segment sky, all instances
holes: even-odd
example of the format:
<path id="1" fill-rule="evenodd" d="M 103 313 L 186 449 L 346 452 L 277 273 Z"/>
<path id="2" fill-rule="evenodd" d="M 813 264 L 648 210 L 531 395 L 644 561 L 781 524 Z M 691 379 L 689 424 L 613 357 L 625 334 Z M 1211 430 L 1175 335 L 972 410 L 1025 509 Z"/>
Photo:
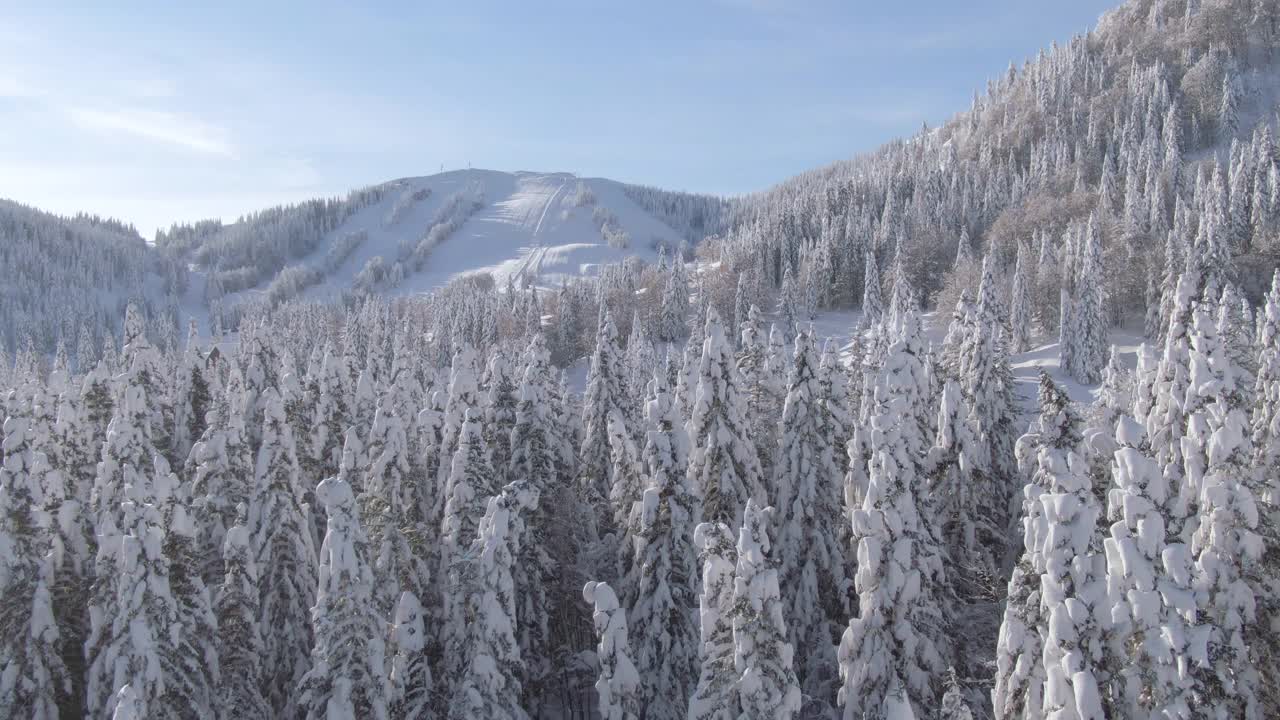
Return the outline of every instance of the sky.
<path id="1" fill-rule="evenodd" d="M 0 196 L 59 213 L 91 212 L 133 222 L 146 237 L 174 222 L 216 217 L 229 221 L 246 212 L 394 179 L 472 166 L 501 170 L 565 171 L 681 190 L 729 194 L 758 191 L 797 173 L 863 152 L 963 110 L 991 77 L 1092 26 L 1111 0 L 914 0 L 702 0 L 630 2 L 591 0 L 408 2 L 166 2 L 0 2 Z"/>

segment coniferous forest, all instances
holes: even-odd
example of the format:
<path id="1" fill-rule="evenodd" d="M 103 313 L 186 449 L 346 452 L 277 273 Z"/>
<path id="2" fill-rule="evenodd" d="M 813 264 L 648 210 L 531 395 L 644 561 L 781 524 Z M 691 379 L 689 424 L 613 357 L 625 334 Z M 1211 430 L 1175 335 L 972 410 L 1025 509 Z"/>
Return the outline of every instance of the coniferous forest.
<path id="1" fill-rule="evenodd" d="M 779 720 L 797 718 L 984 720 L 1219 719 L 1280 717 L 1280 269 L 1280 9 L 1271 0 L 1131 0 L 1103 17 L 1097 28 L 1007 71 L 946 124 L 749 196 L 727 199 L 627 186 L 627 197 L 686 237 L 686 243 L 551 286 L 470 275 L 428 294 L 389 295 L 395 273 L 371 275 L 343 296 L 316 300 L 287 268 L 344 220 L 390 190 L 269 210 L 232 225 L 173 226 L 149 246 L 126 224 L 0 204 L 0 264 L 16 269 L 0 293 L 0 718 L 50 718 Z M 470 186 L 405 258 L 420 264 L 486 201 Z M 204 328 L 177 324 L 192 272 L 208 278 Z M 621 243 L 614 219 L 601 214 L 600 232 Z"/>

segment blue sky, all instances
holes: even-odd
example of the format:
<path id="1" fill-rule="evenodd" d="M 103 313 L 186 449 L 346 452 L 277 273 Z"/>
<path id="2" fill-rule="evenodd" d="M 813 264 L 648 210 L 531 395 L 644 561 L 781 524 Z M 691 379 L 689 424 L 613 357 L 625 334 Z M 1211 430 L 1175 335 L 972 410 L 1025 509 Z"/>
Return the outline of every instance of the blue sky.
<path id="1" fill-rule="evenodd" d="M 601 1 L 348 3 L 24 3 L 0 4 L 0 195 L 64 214 L 83 210 L 133 221 L 145 235 L 176 220 L 223 217 L 399 177 L 462 167 L 563 171 L 696 191 L 736 193 L 758 190 L 805 169 L 856 154 L 966 108 L 973 92 L 1009 64 L 1092 26 L 1110 0 L 999 0 L 887 2 L 796 0 Z"/>

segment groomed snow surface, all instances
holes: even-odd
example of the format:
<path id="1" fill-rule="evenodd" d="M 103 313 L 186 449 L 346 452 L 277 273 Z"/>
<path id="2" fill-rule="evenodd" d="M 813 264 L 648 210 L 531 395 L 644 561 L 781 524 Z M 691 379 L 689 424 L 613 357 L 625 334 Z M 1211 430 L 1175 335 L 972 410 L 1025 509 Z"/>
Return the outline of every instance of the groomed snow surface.
<path id="1" fill-rule="evenodd" d="M 481 206 L 454 230 L 444 235 L 418 272 L 406 268 L 406 277 L 394 287 L 378 289 L 381 295 L 393 297 L 426 293 L 462 276 L 489 273 L 501 289 L 512 276 L 518 286 L 526 282 L 545 287 L 557 286 L 564 277 L 596 274 L 600 266 L 633 257 L 656 262 L 659 242 L 674 248 L 683 240 L 678 233 L 628 199 L 621 183 L 599 178 L 581 178 L 569 173 L 504 172 L 470 169 L 391 181 L 382 200 L 359 211 L 324 238 L 315 251 L 292 264 L 319 268 L 330 248 L 351 235 L 365 233 L 368 237 L 335 269 L 301 295 L 304 300 L 331 300 L 352 287 L 362 268 L 380 256 L 388 269 L 397 262 L 403 244 L 416 245 L 448 212 L 448 204 L 460 194 L 479 197 Z M 629 240 L 627 248 L 610 247 L 596 218 L 611 217 L 611 227 L 624 231 Z M 262 293 L 265 286 L 244 292 Z"/>

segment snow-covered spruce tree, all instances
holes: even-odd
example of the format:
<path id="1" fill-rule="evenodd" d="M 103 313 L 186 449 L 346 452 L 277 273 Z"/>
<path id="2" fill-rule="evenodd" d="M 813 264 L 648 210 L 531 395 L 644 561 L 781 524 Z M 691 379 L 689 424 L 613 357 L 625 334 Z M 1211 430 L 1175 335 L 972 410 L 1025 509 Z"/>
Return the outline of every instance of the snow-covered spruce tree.
<path id="1" fill-rule="evenodd" d="M 389 710 L 391 717 L 398 718 L 428 717 L 440 711 L 434 697 L 434 683 L 426 652 L 426 630 L 425 623 L 427 614 L 416 596 L 411 591 L 402 593 L 397 604 L 391 628 L 391 646 L 388 651 L 395 650 L 391 660 Z"/>
<path id="2" fill-rule="evenodd" d="M 37 437 L 39 430 L 32 421 L 33 405 L 44 402 L 37 387 L 23 399 L 17 391 L 11 392 L 8 404 L 11 414 L 3 422 L 3 462 L 0 466 L 0 594 L 5 599 L 0 605 L 0 705 L 10 716 L 49 720 L 59 717 L 59 701 L 72 693 L 71 678 L 62 660 L 59 630 L 55 620 L 51 589 L 55 571 L 50 551 L 50 518 L 44 516 L 44 487 L 58 480 L 49 476 L 56 473 L 39 447 L 51 443 L 51 438 Z"/>
<path id="3" fill-rule="evenodd" d="M 518 397 L 518 390 L 514 373 L 505 354 L 497 351 L 490 358 L 486 366 L 485 377 L 486 396 L 483 405 L 484 414 L 483 427 L 485 443 L 489 450 L 491 463 L 494 468 L 499 486 L 504 485 L 511 458 L 511 432 L 514 426 Z"/>
<path id="4" fill-rule="evenodd" d="M 997 646 L 995 687 L 992 694 L 994 715 L 998 720 L 1029 719 L 1043 717 L 1046 676 L 1043 653 L 1049 620 L 1044 614 L 1041 601 L 1041 580 L 1046 570 L 1045 541 L 1048 535 L 1048 523 L 1040 497 L 1050 490 L 1053 469 L 1061 466 L 1080 444 L 1081 421 L 1066 394 L 1046 373 L 1041 373 L 1039 389 L 1039 415 L 1028 434 L 1019 439 L 1020 457 L 1034 451 L 1035 463 L 1030 480 L 1023 490 L 1023 539 L 1021 552 L 1008 585 L 1007 598 Z"/>
<path id="5" fill-rule="evenodd" d="M 1064 372 L 1073 377 L 1077 376 L 1082 352 L 1078 293 L 1081 281 L 1078 275 L 1079 262 L 1077 256 L 1075 232 L 1069 229 L 1065 234 L 1060 277 L 1058 330 L 1060 367 Z"/>
<path id="6" fill-rule="evenodd" d="M 247 525 L 247 505 L 240 503 L 241 520 L 225 532 L 223 551 L 225 569 L 223 581 L 217 590 L 214 609 L 217 621 L 219 668 L 223 678 L 215 693 L 215 701 L 218 717 L 228 720 L 271 716 L 272 711 L 262 693 L 263 659 L 263 643 L 259 612 L 259 571 L 252 550 Z"/>
<path id="7" fill-rule="evenodd" d="M 627 374 L 627 381 L 632 405 L 638 407 L 644 402 L 647 383 L 657 362 L 657 355 L 647 327 L 637 309 L 633 315 L 630 334 L 628 338 L 625 356 L 625 370 Z"/>
<path id="8" fill-rule="evenodd" d="M 1019 243 L 1016 263 L 1011 286 L 1008 323 L 1010 331 L 1008 342 L 1008 352 L 1015 354 L 1023 353 L 1031 348 L 1032 328 L 1032 315 L 1031 290 L 1034 283 L 1034 268 L 1030 255 L 1029 246 Z"/>
<path id="9" fill-rule="evenodd" d="M 539 501 L 538 492 L 523 481 L 517 481 L 489 500 L 487 509 L 471 545 L 460 558 L 456 568 L 462 594 L 463 641 L 457 650 L 463 657 L 462 670 L 453 686 L 448 716 L 457 720 L 482 717 L 497 720 L 523 720 L 529 716 L 520 704 L 522 665 L 520 648 L 515 637 L 515 587 L 511 573 L 525 532 L 521 512 L 536 507 Z"/>
<path id="10" fill-rule="evenodd" d="M 171 450 L 173 426 L 173 410 L 169 402 L 169 389 L 161 353 L 146 336 L 144 319 L 141 311 L 135 303 L 130 303 L 126 310 L 121 358 L 127 375 L 138 382 L 144 389 L 151 418 L 151 438 L 156 448 L 167 455 Z"/>
<path id="11" fill-rule="evenodd" d="M 802 698 L 799 682 L 793 667 L 794 648 L 789 642 L 783 602 L 780 595 L 778 572 L 771 556 L 768 529 L 772 522 L 773 508 L 760 508 L 749 498 L 744 511 L 744 522 L 739 534 L 734 582 L 732 629 L 734 648 L 734 667 L 738 675 L 738 696 L 745 716 L 764 719 L 787 720 L 800 711 Z M 814 637 L 813 642 L 828 643 L 827 637 Z"/>
<path id="12" fill-rule="evenodd" d="M 192 512 L 189 490 L 181 485 L 176 475 L 170 473 L 169 483 L 175 488 L 162 507 L 167 528 L 162 549 L 169 562 L 168 581 L 178 609 L 174 624 L 183 630 L 173 641 L 172 662 L 176 681 L 170 693 L 173 702 L 181 707 L 198 708 L 212 702 L 221 679 L 217 648 L 217 625 L 208 588 L 200 574 L 201 569 L 196 550 L 198 531 Z M 157 473 L 169 473 L 168 465 L 161 457 L 156 464 Z"/>
<path id="13" fill-rule="evenodd" d="M 388 690 L 384 638 L 384 623 L 374 601 L 374 577 L 369 557 L 369 545 L 359 520 L 353 491 L 344 474 L 321 481 L 316 490 L 317 499 L 326 506 L 327 532 L 321 549 L 315 606 L 310 610 L 315 640 L 311 655 L 311 666 L 300 682 L 298 703 L 308 720 L 354 720 L 361 718 L 388 719 Z"/>
<path id="14" fill-rule="evenodd" d="M 307 444 L 306 462 L 300 460 L 309 477 L 330 477 L 337 474 L 340 465 L 346 427 L 351 422 L 350 409 L 347 404 L 343 365 L 340 357 L 332 349 L 326 348 L 318 375 L 314 380 L 308 378 L 308 391 L 314 395 L 314 413 L 310 423 L 312 428 Z M 313 508 L 317 514 L 322 514 L 322 508 Z"/>
<path id="15" fill-rule="evenodd" d="M 644 490 L 634 540 L 634 557 L 627 583 L 634 597 L 628 610 L 635 632 L 633 658 L 640 674 L 639 700 L 647 718 L 654 720 L 679 720 L 686 716 L 699 654 L 698 630 L 689 611 L 696 603 L 696 561 L 692 537 L 697 500 L 688 486 L 684 468 L 688 455 L 688 440 L 661 372 L 657 372 L 652 379 L 646 409 L 647 430 L 644 457 L 649 486 Z"/>
<path id="16" fill-rule="evenodd" d="M 859 616 L 850 620 L 839 647 L 838 658 L 842 683 L 838 698 L 846 719 L 885 712 L 887 698 L 899 687 L 919 714 L 938 704 L 949 649 L 945 634 L 947 618 L 942 605 L 947 593 L 942 551 L 935 534 L 923 466 L 926 456 L 925 422 L 919 416 L 927 388 L 927 357 L 923 348 L 918 316 L 910 308 L 902 314 L 875 386 L 871 425 L 873 451 L 868 488 L 862 507 L 853 513 L 853 531 L 857 547 L 858 567 L 855 581 L 859 602 Z"/>
<path id="17" fill-rule="evenodd" d="M 1039 498 L 1046 530 L 1041 551 L 1045 569 L 1040 578 L 1040 612 L 1048 627 L 1042 638 L 1042 655 L 1046 678 L 1043 701 L 1045 716 L 1091 720 L 1103 720 L 1106 703 L 1102 688 L 1109 679 L 1105 663 L 1104 639 L 1111 623 L 1105 580 L 1105 560 L 1095 534 L 1102 510 L 1093 492 L 1086 459 L 1072 451 L 1060 452 L 1041 446 L 1037 472 L 1047 485 Z"/>
<path id="18" fill-rule="evenodd" d="M 539 493 L 541 501 L 525 513 L 525 535 L 518 552 L 518 561 L 512 568 L 513 581 L 517 590 L 515 601 L 516 634 L 524 662 L 525 677 L 522 685 L 528 706 L 535 707 L 540 700 L 557 651 L 552 645 L 551 626 L 566 622 L 555 616 L 557 609 L 579 608 L 580 603 L 565 604 L 561 596 L 565 583 L 576 582 L 576 564 L 577 543 L 572 533 L 572 524 L 563 522 L 564 517 L 579 517 L 579 511 L 573 510 L 580 501 L 568 479 L 571 468 L 562 461 L 573 452 L 562 432 L 554 402 L 556 381 L 542 334 L 535 334 L 525 352 L 515 426 L 512 432 L 512 461 L 510 476 L 520 478 Z"/>
<path id="19" fill-rule="evenodd" d="M 749 309 L 747 318 L 740 327 L 740 349 L 735 361 L 742 380 L 743 395 L 746 401 L 746 417 L 754 440 L 762 471 L 767 472 L 772 466 L 775 448 L 767 439 L 777 435 L 777 421 L 781 413 L 784 391 L 783 378 L 777 374 L 778 363 L 771 361 L 769 343 L 764 331 L 758 308 L 754 305 Z"/>
<path id="20" fill-rule="evenodd" d="M 311 531 L 310 508 L 301 501 L 298 465 L 293 437 L 279 394 L 269 388 L 263 397 L 262 443 L 257 455 L 253 495 L 249 507 L 250 541 L 258 567 L 271 569 L 260 580 L 260 627 L 263 633 L 263 692 L 277 717 L 295 717 L 298 710 L 294 693 L 310 664 L 312 634 L 309 619 L 315 596 L 317 557 Z"/>
<path id="21" fill-rule="evenodd" d="M 966 602 L 997 596 L 994 586 L 998 583 L 1007 550 L 1006 525 L 1003 518 L 1002 487 L 995 487 L 988 460 L 988 448 L 979 441 L 977 422 L 956 381 L 948 380 L 944 385 L 937 417 L 937 432 L 926 463 L 930 492 L 936 507 L 940 536 L 952 562 L 949 576 L 957 595 Z M 968 653 L 961 652 L 961 663 Z"/>
<path id="22" fill-rule="evenodd" d="M 1259 328 L 1255 338 L 1258 352 L 1252 420 L 1252 443 L 1257 454 L 1256 465 L 1265 477 L 1273 478 L 1269 496 L 1261 498 L 1264 502 L 1273 507 L 1280 504 L 1280 269 L 1273 276 L 1271 288 L 1259 313 Z"/>
<path id="23" fill-rule="evenodd" d="M 995 260 L 989 255 L 984 262 L 982 283 L 973 316 L 968 324 L 972 328 L 961 344 L 958 371 L 962 392 L 972 407 L 977 426 L 979 441 L 986 445 L 988 466 L 993 481 L 985 486 L 989 494 L 976 501 L 1000 510 L 998 517 L 1002 522 L 1013 513 L 1005 507 L 1016 490 L 1014 449 L 1018 409 L 1013 387 L 1014 382 L 1003 335 L 1000 303 L 997 296 Z"/>
<path id="24" fill-rule="evenodd" d="M 207 430 L 193 447 L 189 459 L 194 468 L 190 473 L 193 510 L 198 530 L 198 555 L 202 575 L 207 583 L 215 583 L 224 572 L 222 546 L 226 531 L 236 520 L 236 505 L 249 502 L 252 492 L 253 465 L 240 408 L 241 397 L 229 397 L 209 411 Z M 239 386 L 234 369 L 229 393 L 238 393 Z"/>
<path id="25" fill-rule="evenodd" d="M 850 371 L 840 360 L 838 343 L 828 337 L 823 344 L 819 366 L 818 381 L 821 393 L 821 399 L 831 425 L 834 460 L 843 477 L 844 466 L 847 461 L 846 446 L 855 428 L 857 409 L 852 405 L 856 399 Z"/>
<path id="26" fill-rule="evenodd" d="M 699 611 L 701 650 L 698 682 L 689 703 L 687 716 L 689 720 L 735 720 L 740 717 L 740 703 L 738 689 L 739 676 L 734 660 L 733 615 L 737 551 L 730 528 L 722 523 L 700 523 L 694 531 L 694 544 L 699 550 L 702 563 L 702 577 Z"/>
<path id="27" fill-rule="evenodd" d="M 881 281 L 877 261 L 873 250 L 868 247 L 865 258 L 864 287 L 861 303 L 862 323 L 864 327 L 868 327 L 879 324 L 884 311 L 881 290 Z"/>
<path id="28" fill-rule="evenodd" d="M 405 422 L 397 413 L 397 400 L 394 388 L 390 388 L 378 405 L 372 427 L 368 430 L 369 443 L 366 453 L 370 463 L 364 474 L 363 490 L 357 500 L 362 526 L 366 527 L 373 569 L 377 580 L 374 601 L 383 618 L 390 620 L 402 593 L 406 591 L 421 596 L 428 573 L 425 563 L 425 534 L 421 527 L 420 478 L 415 475 L 411 466 Z"/>
<path id="29" fill-rule="evenodd" d="M 465 659 L 456 653 L 456 647 L 462 642 L 464 626 L 461 614 L 464 608 L 456 591 L 460 582 L 455 566 L 474 538 L 488 499 L 497 493 L 498 488 L 483 440 L 479 409 L 469 409 L 460 431 L 450 470 L 447 497 L 441 528 L 439 577 L 448 578 L 448 590 L 442 592 L 443 642 L 447 663 L 461 663 Z M 448 665 L 449 677 L 455 677 L 460 665 Z"/>
<path id="30" fill-rule="evenodd" d="M 87 685 L 89 715 L 102 718 L 114 712 L 117 691 L 128 683 L 147 710 L 147 717 L 164 718 L 209 717 L 212 713 L 210 689 L 205 678 L 187 673 L 187 662 L 207 660 L 195 655 L 190 644 L 175 641 L 174 633 L 180 629 L 182 613 L 170 584 L 170 561 L 164 550 L 166 539 L 166 506 L 171 507 L 178 482 L 161 455 L 156 454 L 153 466 L 144 470 L 131 465 L 125 468 L 121 507 L 121 531 L 111 536 L 100 534 L 99 553 L 114 556 L 108 566 L 113 574 L 98 581 L 109 583 L 114 597 L 110 616 L 103 614 L 101 606 L 91 609 L 92 627 L 89 642 L 92 652 Z M 135 399 L 124 397 L 123 404 L 132 405 Z M 100 557 L 99 569 L 105 568 Z"/>
<path id="31" fill-rule="evenodd" d="M 63 660 L 72 679 L 73 690 L 70 701 L 63 703 L 68 712 L 83 714 L 85 665 L 84 644 L 89 628 L 86 600 L 90 595 L 96 543 L 90 498 L 110 414 L 109 407 L 104 408 L 96 403 L 109 399 L 105 375 L 94 369 L 79 383 L 72 383 L 61 397 L 54 429 L 55 466 L 62 480 L 52 486 L 63 491 L 61 498 L 52 492 L 46 495 L 45 507 L 56 531 L 52 537 L 55 574 L 51 589 L 53 606 L 60 634 Z"/>
<path id="32" fill-rule="evenodd" d="M 743 507 L 749 497 L 763 496 L 762 473 L 745 417 L 740 376 L 732 359 L 730 347 L 716 312 L 713 307 L 708 313 L 697 390 L 687 426 L 692 445 L 688 471 L 689 481 L 703 501 L 701 516 L 706 521 L 739 524 Z"/>
<path id="33" fill-rule="evenodd" d="M 1122 666 L 1118 672 L 1114 711 L 1126 717 L 1190 717 L 1193 699 L 1204 694 L 1195 684 L 1195 675 L 1184 670 L 1196 646 L 1203 646 L 1203 633 L 1195 629 L 1195 598 L 1191 582 L 1191 558 L 1187 545 L 1166 530 L 1181 525 L 1185 508 L 1178 507 L 1178 495 L 1149 453 L 1145 431 L 1133 418 L 1123 414 L 1116 423 L 1116 449 L 1112 466 L 1113 485 L 1108 494 L 1108 516 L 1112 521 L 1105 544 L 1108 591 L 1114 604 L 1112 635 L 1120 646 Z"/>
<path id="34" fill-rule="evenodd" d="M 1264 542 L 1258 531 L 1260 518 L 1253 487 L 1252 451 L 1244 412 L 1232 397 L 1234 385 L 1230 360 L 1206 307 L 1195 308 L 1187 407 L 1191 412 L 1182 445 L 1187 484 L 1199 492 L 1199 525 L 1191 536 L 1191 550 L 1194 555 L 1193 576 L 1200 625 L 1207 634 L 1205 656 L 1192 656 L 1199 662 L 1191 669 L 1205 690 L 1200 706 L 1217 717 L 1262 717 L 1267 713 L 1260 703 L 1262 677 L 1251 651 L 1257 642 L 1267 642 L 1266 635 L 1256 636 L 1253 627 L 1260 592 L 1273 592 L 1275 585 L 1266 581 L 1263 563 Z"/>
<path id="35" fill-rule="evenodd" d="M 775 553 L 784 591 L 783 605 L 790 620 L 790 646 L 798 652 L 796 668 L 807 695 L 820 703 L 834 701 L 836 684 L 833 636 L 849 613 L 845 590 L 847 582 L 840 528 L 844 521 L 842 506 L 842 475 L 835 463 L 834 431 L 819 379 L 818 359 L 810 329 L 796 337 L 794 360 L 787 383 L 787 391 L 781 423 L 782 433 L 773 488 L 778 505 Z"/>
<path id="36" fill-rule="evenodd" d="M 689 306 L 689 288 L 683 265 L 683 259 L 678 258 L 673 260 L 672 269 L 664 286 L 659 314 L 658 339 L 667 342 L 675 342 L 687 336 L 689 332 L 688 324 Z"/>
<path id="37" fill-rule="evenodd" d="M 616 568 L 619 586 L 623 588 L 623 596 L 629 600 L 634 590 L 625 584 L 625 578 L 629 575 L 633 556 L 632 543 L 638 524 L 636 515 L 645 483 L 643 463 L 640 452 L 628 431 L 626 422 L 619 411 L 615 410 L 609 414 L 608 421 L 611 473 L 613 481 L 609 496 L 613 527 L 618 528 Z M 605 563 L 610 564 L 607 557 Z"/>
<path id="38" fill-rule="evenodd" d="M 1147 414 L 1145 423 L 1153 457 L 1179 496 L 1179 501 L 1187 510 L 1188 521 L 1169 529 L 1169 533 L 1181 536 L 1185 542 L 1189 542 L 1197 506 L 1196 491 L 1186 482 L 1181 441 L 1187 430 L 1187 415 L 1186 398 L 1190 382 L 1190 349 L 1189 330 L 1194 292 L 1199 276 L 1194 273 L 1184 273 L 1178 279 L 1168 327 L 1165 333 L 1163 351 L 1155 373 L 1151 394 L 1154 404 Z"/>
<path id="39" fill-rule="evenodd" d="M 609 496 L 613 481 L 610 462 L 609 441 L 609 419 L 615 412 L 624 423 L 629 409 L 627 405 L 628 392 L 616 330 L 610 313 L 604 309 L 588 374 L 583 403 L 582 423 L 584 432 L 578 458 L 578 481 L 582 495 L 593 509 L 595 516 L 595 524 L 601 537 L 619 530 L 609 506 Z"/>
<path id="40" fill-rule="evenodd" d="M 454 354 L 449 375 L 448 395 L 441 433 L 439 478 L 437 484 L 445 490 L 442 500 L 447 501 L 449 495 L 451 464 L 468 411 L 474 409 L 479 411 L 481 402 L 477 374 L 477 361 L 474 350 L 469 346 L 463 346 Z M 476 423 L 480 422 L 482 415 L 477 412 Z"/>
<path id="41" fill-rule="evenodd" d="M 637 720 L 645 709 L 640 700 L 640 677 L 631 657 L 625 608 L 621 607 L 617 597 L 608 583 L 591 581 L 583 587 L 583 600 L 593 606 L 593 624 L 599 640 L 596 653 L 600 666 L 600 672 L 596 685 L 599 713 L 602 720 Z"/>
<path id="42" fill-rule="evenodd" d="M 174 426 L 171 463 L 179 468 L 184 463 L 193 445 L 203 434 L 205 426 L 205 415 L 212 401 L 209 385 L 204 376 L 205 359 L 199 343 L 198 332 L 194 318 L 189 325 L 185 352 L 177 367 L 177 375 L 173 385 L 174 395 Z"/>

